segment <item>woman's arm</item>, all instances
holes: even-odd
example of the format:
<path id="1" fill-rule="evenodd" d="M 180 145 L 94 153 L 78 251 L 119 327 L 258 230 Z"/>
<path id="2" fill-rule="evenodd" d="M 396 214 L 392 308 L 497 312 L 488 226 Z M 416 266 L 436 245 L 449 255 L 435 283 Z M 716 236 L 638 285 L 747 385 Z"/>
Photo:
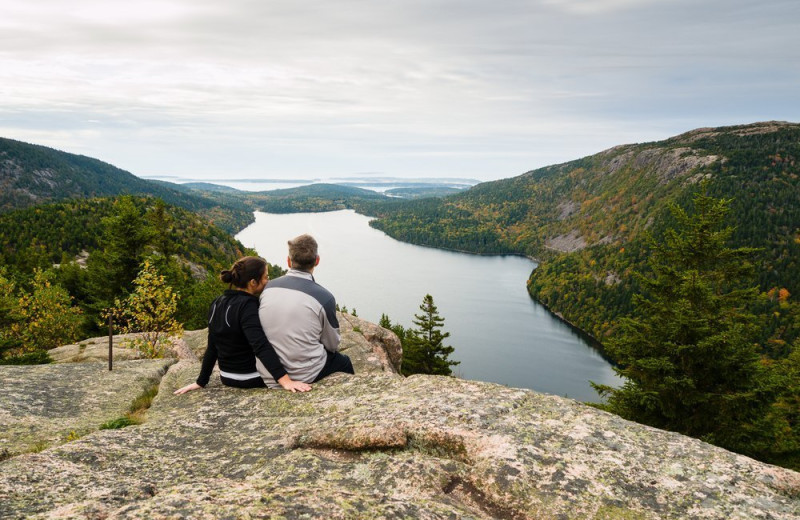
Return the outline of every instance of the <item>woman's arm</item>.
<path id="1" fill-rule="evenodd" d="M 178 395 L 186 393 L 190 391 L 191 391 L 204 388 L 196 383 L 192 383 L 192 384 L 187 385 L 179 389 L 174 392 L 174 395 Z"/>
<path id="2" fill-rule="evenodd" d="M 195 383 L 200 387 L 205 387 L 208 383 L 215 364 L 216 364 L 218 356 L 216 345 L 210 331 L 209 331 L 207 343 L 207 348 L 204 354 L 202 364 L 201 371 Z"/>
<path id="3" fill-rule="evenodd" d="M 242 309 L 240 316 L 240 323 L 242 330 L 256 357 L 261 361 L 272 376 L 284 389 L 294 392 L 303 392 L 311 390 L 311 386 L 306 383 L 292 380 L 283 366 L 274 348 L 268 340 L 258 317 L 258 302 L 254 300 L 245 304 Z"/>

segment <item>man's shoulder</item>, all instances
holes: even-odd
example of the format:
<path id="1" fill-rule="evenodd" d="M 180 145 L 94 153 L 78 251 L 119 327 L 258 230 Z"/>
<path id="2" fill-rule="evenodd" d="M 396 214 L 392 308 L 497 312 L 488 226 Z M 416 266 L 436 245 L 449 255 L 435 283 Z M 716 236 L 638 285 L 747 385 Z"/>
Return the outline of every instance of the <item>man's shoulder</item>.
<path id="1" fill-rule="evenodd" d="M 285 275 L 268 282 L 265 291 L 279 289 L 298 291 L 316 299 L 320 304 L 324 305 L 330 300 L 334 298 L 331 292 L 313 280 L 302 277 Z"/>

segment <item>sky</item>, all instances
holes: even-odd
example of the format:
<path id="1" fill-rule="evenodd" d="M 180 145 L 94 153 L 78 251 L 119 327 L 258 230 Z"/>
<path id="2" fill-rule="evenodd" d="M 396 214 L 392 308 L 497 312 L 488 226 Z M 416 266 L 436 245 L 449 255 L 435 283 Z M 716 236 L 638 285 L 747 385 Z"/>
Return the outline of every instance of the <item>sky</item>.
<path id="1" fill-rule="evenodd" d="M 0 0 L 0 136 L 94 157 L 141 176 L 171 176 L 196 179 L 255 178 L 301 179 L 357 176 L 456 177 L 486 180 L 511 177 L 536 168 L 575 159 L 621 144 L 664 139 L 695 128 L 778 120 L 800 122 L 800 3 L 796 0 L 141 0 Z"/>

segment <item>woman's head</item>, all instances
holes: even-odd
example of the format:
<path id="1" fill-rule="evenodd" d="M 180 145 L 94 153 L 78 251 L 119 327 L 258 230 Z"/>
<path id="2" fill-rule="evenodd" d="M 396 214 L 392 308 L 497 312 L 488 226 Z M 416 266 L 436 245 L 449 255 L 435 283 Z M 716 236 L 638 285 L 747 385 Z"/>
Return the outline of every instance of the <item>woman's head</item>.
<path id="1" fill-rule="evenodd" d="M 223 270 L 220 275 L 220 279 L 224 282 L 243 290 L 247 290 L 251 286 L 250 282 L 254 280 L 257 285 L 261 283 L 267 273 L 267 263 L 263 258 L 255 256 L 249 256 L 238 259 L 229 270 Z"/>

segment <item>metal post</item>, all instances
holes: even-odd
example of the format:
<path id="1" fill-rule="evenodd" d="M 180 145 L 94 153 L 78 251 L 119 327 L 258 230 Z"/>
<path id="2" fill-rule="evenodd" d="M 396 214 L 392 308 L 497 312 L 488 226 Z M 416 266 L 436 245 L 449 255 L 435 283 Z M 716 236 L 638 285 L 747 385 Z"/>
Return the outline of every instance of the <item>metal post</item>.
<path id="1" fill-rule="evenodd" d="M 108 354 L 108 370 L 112 372 L 113 364 L 113 360 L 112 362 L 113 357 L 112 352 L 113 354 L 113 316 L 109 313 L 108 320 L 109 333 Z"/>

